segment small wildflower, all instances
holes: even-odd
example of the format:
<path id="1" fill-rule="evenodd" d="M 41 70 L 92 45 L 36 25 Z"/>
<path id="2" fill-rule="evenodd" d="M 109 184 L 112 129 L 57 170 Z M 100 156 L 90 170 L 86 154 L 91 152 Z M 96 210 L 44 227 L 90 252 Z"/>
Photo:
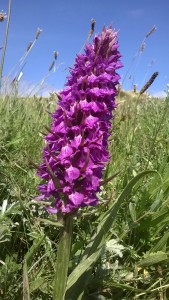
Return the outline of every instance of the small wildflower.
<path id="1" fill-rule="evenodd" d="M 64 214 L 77 212 L 78 209 L 89 205 L 95 206 L 98 202 L 97 194 L 100 190 L 100 182 L 105 164 L 109 161 L 108 142 L 108 138 L 110 134 L 112 111 L 116 108 L 115 97 L 117 94 L 116 86 L 118 85 L 120 76 L 115 71 L 123 65 L 119 60 L 121 56 L 118 50 L 117 33 L 110 27 L 103 29 L 100 35 L 95 36 L 93 43 L 85 45 L 84 53 L 77 55 L 75 62 L 74 67 L 70 69 L 70 75 L 67 79 L 65 87 L 59 94 L 58 107 L 55 112 L 51 114 L 53 121 L 50 129 L 47 129 L 48 133 L 45 138 L 46 145 L 43 151 L 43 157 L 42 162 L 38 169 L 38 175 L 43 179 L 43 183 L 39 185 L 39 190 L 41 194 L 38 199 L 42 201 L 48 201 L 52 204 L 46 208 L 49 213 L 60 213 Z"/>

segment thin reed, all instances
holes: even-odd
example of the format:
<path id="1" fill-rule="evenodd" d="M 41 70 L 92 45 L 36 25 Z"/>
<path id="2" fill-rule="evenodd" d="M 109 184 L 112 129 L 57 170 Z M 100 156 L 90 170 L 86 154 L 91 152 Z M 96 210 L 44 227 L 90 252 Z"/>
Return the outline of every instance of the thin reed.
<path id="1" fill-rule="evenodd" d="M 8 10 L 7 21 L 5 34 L 3 46 L 2 51 L 2 53 L 0 65 L 0 93 L 1 91 L 2 81 L 3 69 L 5 57 L 6 50 L 8 37 L 9 26 L 10 24 L 11 8 L 12 0 L 9 0 L 8 5 Z M 1 21 L 3 21 L 5 17 L 5 15 L 1 13 L 0 17 Z"/>

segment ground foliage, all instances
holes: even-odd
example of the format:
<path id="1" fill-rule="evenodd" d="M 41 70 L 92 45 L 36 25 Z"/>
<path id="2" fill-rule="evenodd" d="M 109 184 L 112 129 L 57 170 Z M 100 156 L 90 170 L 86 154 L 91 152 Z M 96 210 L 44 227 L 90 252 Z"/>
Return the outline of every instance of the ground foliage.
<path id="1" fill-rule="evenodd" d="M 121 92 L 117 99 L 117 107 L 112 125 L 112 133 L 109 145 L 111 159 L 104 172 L 104 180 L 115 174 L 114 178 L 103 184 L 99 195 L 100 205 L 94 208 L 87 208 L 79 213 L 74 222 L 74 231 L 68 282 L 68 287 L 65 299 L 116 299 L 169 299 L 169 261 L 168 257 L 169 241 L 168 215 L 169 203 L 169 118 L 169 99 L 158 99 L 136 94 Z M 46 213 L 43 206 L 32 201 L 37 194 L 37 186 L 39 181 L 32 163 L 39 164 L 43 145 L 42 134 L 46 131 L 45 126 L 50 126 L 50 116 L 47 111 L 53 111 L 56 106 L 56 99 L 50 98 L 19 98 L 15 96 L 0 98 L 0 255 L 0 299 L 22 299 L 24 294 L 25 299 L 46 299 L 52 299 L 52 290 L 59 230 L 59 226 L 56 217 Z M 151 173 L 142 173 L 147 170 L 156 171 Z"/>

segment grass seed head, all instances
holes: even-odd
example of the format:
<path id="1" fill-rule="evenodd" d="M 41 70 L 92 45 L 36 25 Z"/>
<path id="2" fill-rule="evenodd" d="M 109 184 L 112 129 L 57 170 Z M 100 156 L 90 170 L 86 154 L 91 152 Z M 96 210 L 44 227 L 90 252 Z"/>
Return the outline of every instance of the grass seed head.
<path id="1" fill-rule="evenodd" d="M 48 71 L 51 71 L 53 68 L 55 64 L 55 61 L 53 61 L 50 66 Z"/>
<path id="2" fill-rule="evenodd" d="M 152 76 L 150 78 L 142 88 L 140 91 L 140 95 L 144 93 L 152 84 L 158 75 L 159 73 L 158 72 L 154 72 Z"/>
<path id="3" fill-rule="evenodd" d="M 43 30 L 38 27 L 36 32 L 36 36 L 35 39 L 37 40 L 38 39 L 40 34 L 42 31 Z"/>
<path id="4" fill-rule="evenodd" d="M 54 51 L 54 59 L 56 60 L 58 56 L 58 52 L 56 51 Z"/>
<path id="5" fill-rule="evenodd" d="M 4 18 L 7 18 L 6 12 L 5 14 L 2 10 L 0 13 L 0 22 L 2 22 L 6 19 Z"/>
<path id="6" fill-rule="evenodd" d="M 89 32 L 89 39 L 91 37 L 94 31 L 96 21 L 92 18 L 91 21 L 91 28 Z"/>
<path id="7" fill-rule="evenodd" d="M 32 41 L 30 42 L 29 43 L 27 47 L 27 50 L 26 51 L 28 52 L 32 46 L 33 42 Z"/>
<path id="8" fill-rule="evenodd" d="M 156 28 L 157 29 L 155 25 L 151 28 L 151 30 L 146 34 L 146 38 L 148 38 L 155 30 L 156 32 Z"/>

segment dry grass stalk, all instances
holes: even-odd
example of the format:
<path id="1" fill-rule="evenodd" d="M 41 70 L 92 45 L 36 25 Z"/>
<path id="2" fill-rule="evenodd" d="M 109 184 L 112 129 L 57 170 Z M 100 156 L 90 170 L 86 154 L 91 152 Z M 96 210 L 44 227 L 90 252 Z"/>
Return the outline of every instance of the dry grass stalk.
<path id="1" fill-rule="evenodd" d="M 155 25 L 154 25 L 150 31 L 146 34 L 146 38 L 148 38 L 155 30 L 156 32 L 156 28 L 157 29 Z"/>
<path id="2" fill-rule="evenodd" d="M 54 59 L 56 60 L 58 56 L 58 52 L 56 51 L 54 51 Z"/>
<path id="3" fill-rule="evenodd" d="M 157 72 L 153 73 L 153 74 L 150 78 L 142 88 L 140 91 L 140 95 L 144 93 L 152 84 L 158 75 L 160 73 Z"/>
<path id="4" fill-rule="evenodd" d="M 138 49 L 138 50 L 132 59 L 128 68 L 128 69 L 125 74 L 123 78 L 122 84 L 122 86 L 124 82 L 127 77 L 130 70 L 135 60 L 139 58 L 139 54 L 140 55 L 142 54 L 144 50 L 146 45 L 145 42 L 148 37 L 157 29 L 155 25 L 151 28 L 151 29 L 145 36 L 141 44 Z M 138 64 L 137 65 L 138 67 Z"/>
<path id="5" fill-rule="evenodd" d="M 22 66 L 22 69 L 25 63 L 25 61 L 30 51 L 31 51 L 35 44 L 39 36 L 42 31 L 43 30 L 38 27 L 36 31 L 35 38 L 33 42 L 32 41 L 30 42 L 29 43 L 23 55 L 15 65 L 13 66 L 5 80 L 3 84 L 7 84 L 6 83 L 10 77 L 13 72 L 18 68 L 19 71 Z M 18 74 L 18 71 L 17 72 Z"/>
<path id="6" fill-rule="evenodd" d="M 92 17 L 91 22 L 91 26 L 90 30 L 88 34 L 88 36 L 83 46 L 80 51 L 81 52 L 84 48 L 84 47 L 87 43 L 91 37 L 94 31 L 95 27 L 95 24 L 96 22 Z"/>
<path id="7" fill-rule="evenodd" d="M 27 53 L 29 51 L 33 44 L 32 40 L 28 45 L 26 51 Z"/>
<path id="8" fill-rule="evenodd" d="M 48 71 L 50 72 L 53 68 L 55 64 L 55 61 L 53 61 L 50 66 Z"/>
<path id="9" fill-rule="evenodd" d="M 140 47 L 139 52 L 142 53 L 144 51 L 145 47 L 146 46 L 144 42 L 143 42 Z"/>
<path id="10" fill-rule="evenodd" d="M 90 38 L 92 35 L 94 31 L 96 21 L 92 18 L 91 21 L 91 28 L 89 32 L 88 38 Z"/>
<path id="11" fill-rule="evenodd" d="M 120 84 L 118 84 L 117 87 L 117 91 L 119 94 L 122 88 L 122 85 Z"/>
<path id="12" fill-rule="evenodd" d="M 8 3 L 8 12 L 7 21 L 4 40 L 3 46 L 1 59 L 0 66 L 0 91 L 2 86 L 2 81 L 3 69 L 5 57 L 7 44 L 8 36 L 9 27 L 10 21 L 11 10 L 11 6 L 12 0 L 9 0 Z M 2 16 L 2 12 L 1 13 L 2 17 L 3 15 L 2 19 L 3 17 L 4 19 L 4 13 Z"/>

